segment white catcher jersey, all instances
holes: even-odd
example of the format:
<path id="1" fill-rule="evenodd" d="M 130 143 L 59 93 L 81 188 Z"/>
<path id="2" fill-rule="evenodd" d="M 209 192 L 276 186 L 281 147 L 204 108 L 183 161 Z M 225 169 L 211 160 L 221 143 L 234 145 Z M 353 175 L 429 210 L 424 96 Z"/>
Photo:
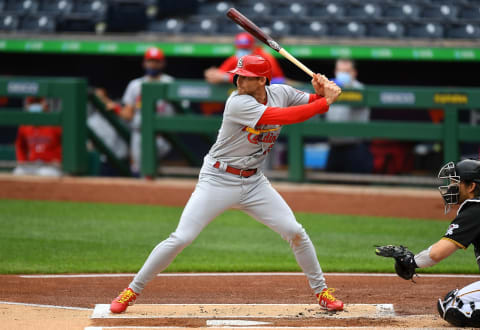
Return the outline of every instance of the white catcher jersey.
<path id="1" fill-rule="evenodd" d="M 252 169 L 259 168 L 276 141 L 280 133 L 281 125 L 257 125 L 258 120 L 260 119 L 267 107 L 285 107 L 306 104 L 309 99 L 309 94 L 298 90 L 289 86 L 280 84 L 274 84 L 276 85 L 266 86 L 267 98 L 267 105 L 258 103 L 255 98 L 249 95 L 238 95 L 238 91 L 234 91 L 226 101 L 222 124 L 215 143 L 209 151 L 209 156 L 218 161 L 223 162 L 230 166 L 241 169 Z"/>

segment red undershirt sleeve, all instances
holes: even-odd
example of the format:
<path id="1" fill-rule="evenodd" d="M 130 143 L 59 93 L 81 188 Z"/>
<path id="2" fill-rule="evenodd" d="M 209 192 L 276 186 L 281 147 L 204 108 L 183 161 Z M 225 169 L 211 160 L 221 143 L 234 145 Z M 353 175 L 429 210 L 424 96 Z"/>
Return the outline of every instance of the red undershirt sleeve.
<path id="1" fill-rule="evenodd" d="M 309 95 L 309 99 L 308 103 L 311 103 L 323 97 L 317 94 L 311 94 Z"/>
<path id="2" fill-rule="evenodd" d="M 329 106 L 324 97 L 319 97 L 319 99 L 307 104 L 301 105 L 282 108 L 278 107 L 267 107 L 263 114 L 257 123 L 257 125 L 283 125 L 299 123 L 305 121 L 318 114 L 322 114 L 328 111 Z"/>

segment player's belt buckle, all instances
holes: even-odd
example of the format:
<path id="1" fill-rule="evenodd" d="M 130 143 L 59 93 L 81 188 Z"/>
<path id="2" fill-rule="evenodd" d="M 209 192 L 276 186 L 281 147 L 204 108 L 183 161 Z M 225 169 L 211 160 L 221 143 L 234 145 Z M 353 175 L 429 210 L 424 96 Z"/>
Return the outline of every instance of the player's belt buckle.
<path id="1" fill-rule="evenodd" d="M 239 177 L 243 177 L 243 173 L 244 171 L 245 170 L 241 169 L 240 168 Z"/>

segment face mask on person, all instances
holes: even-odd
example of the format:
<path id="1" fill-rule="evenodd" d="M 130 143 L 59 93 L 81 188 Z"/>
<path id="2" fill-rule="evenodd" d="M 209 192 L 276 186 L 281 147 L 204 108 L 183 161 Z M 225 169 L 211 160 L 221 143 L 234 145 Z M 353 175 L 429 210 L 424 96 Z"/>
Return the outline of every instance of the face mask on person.
<path id="1" fill-rule="evenodd" d="M 252 52 L 248 49 L 237 49 L 235 54 L 237 58 L 238 59 L 242 57 L 243 56 L 250 55 L 251 53 Z"/>
<path id="2" fill-rule="evenodd" d="M 162 69 L 152 68 L 147 68 L 146 67 L 145 72 L 146 75 L 151 77 L 155 77 L 162 73 Z"/>
<path id="3" fill-rule="evenodd" d="M 43 105 L 39 103 L 35 104 L 29 104 L 27 108 L 28 112 L 33 113 L 39 113 L 43 111 Z"/>
<path id="4" fill-rule="evenodd" d="M 337 83 L 341 86 L 346 86 L 352 83 L 352 77 L 350 73 L 346 72 L 337 72 L 336 75 L 335 79 Z"/>

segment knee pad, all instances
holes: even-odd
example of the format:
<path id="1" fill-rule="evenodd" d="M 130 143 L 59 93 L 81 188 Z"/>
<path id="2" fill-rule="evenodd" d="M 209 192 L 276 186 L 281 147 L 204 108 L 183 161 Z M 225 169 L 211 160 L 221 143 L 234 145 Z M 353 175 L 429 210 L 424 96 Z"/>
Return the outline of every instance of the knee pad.
<path id="1" fill-rule="evenodd" d="M 480 311 L 479 306 L 474 303 L 476 302 L 470 302 L 469 304 L 465 304 L 460 298 L 456 297 L 459 290 L 458 289 L 454 289 L 445 296 L 443 300 L 439 299 L 437 303 L 437 309 L 441 317 L 449 323 L 455 326 L 459 327 L 463 327 L 467 326 L 472 327 L 480 327 Z"/>

